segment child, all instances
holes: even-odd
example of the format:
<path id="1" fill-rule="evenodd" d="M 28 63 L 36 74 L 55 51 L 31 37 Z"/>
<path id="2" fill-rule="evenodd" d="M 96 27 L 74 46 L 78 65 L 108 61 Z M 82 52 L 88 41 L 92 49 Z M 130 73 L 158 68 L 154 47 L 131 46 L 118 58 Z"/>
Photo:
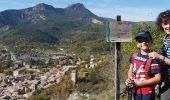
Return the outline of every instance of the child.
<path id="1" fill-rule="evenodd" d="M 137 33 L 135 38 L 136 40 L 136 45 L 139 49 L 140 50 L 136 53 L 133 53 L 130 59 L 130 63 L 131 63 L 128 73 L 128 78 L 125 83 L 130 88 L 132 88 L 133 85 L 131 84 L 135 84 L 134 99 L 135 100 L 155 100 L 155 85 L 159 83 L 161 80 L 160 67 L 157 60 L 153 59 L 149 59 L 148 53 L 150 52 L 150 46 L 152 43 L 152 39 L 151 35 L 149 31 L 142 31 Z"/>

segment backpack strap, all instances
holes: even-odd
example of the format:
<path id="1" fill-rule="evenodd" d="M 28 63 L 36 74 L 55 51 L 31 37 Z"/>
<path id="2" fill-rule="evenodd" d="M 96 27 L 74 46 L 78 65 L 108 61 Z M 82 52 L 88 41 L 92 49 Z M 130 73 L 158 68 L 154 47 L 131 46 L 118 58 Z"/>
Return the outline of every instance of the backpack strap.
<path id="1" fill-rule="evenodd" d="M 146 74 L 149 76 L 149 73 L 151 65 L 153 59 L 151 58 L 149 58 L 146 62 L 145 66 L 144 66 Z M 139 52 L 135 52 L 137 53 L 133 53 L 132 56 L 132 63 L 134 63 L 134 61 L 137 56 Z"/>
<path id="2" fill-rule="evenodd" d="M 131 57 L 132 61 L 132 65 L 134 62 L 134 61 L 138 54 L 138 52 L 132 54 L 132 59 Z"/>
<path id="3" fill-rule="evenodd" d="M 153 59 L 151 58 L 149 58 L 146 63 L 145 66 L 145 72 L 149 74 L 150 69 L 151 65 Z"/>
<path id="4" fill-rule="evenodd" d="M 150 69 L 151 65 L 153 59 L 151 58 L 149 58 L 146 63 L 144 67 L 145 67 L 145 71 L 148 73 Z M 134 61 L 137 56 L 139 52 L 135 52 L 137 53 L 133 53 L 132 56 L 132 63 L 134 63 Z"/>

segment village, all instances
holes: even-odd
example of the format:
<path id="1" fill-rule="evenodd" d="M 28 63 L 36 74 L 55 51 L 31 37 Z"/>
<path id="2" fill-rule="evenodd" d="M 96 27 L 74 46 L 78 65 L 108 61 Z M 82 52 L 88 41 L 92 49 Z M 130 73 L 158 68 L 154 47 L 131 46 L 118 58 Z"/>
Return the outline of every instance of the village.
<path id="1" fill-rule="evenodd" d="M 59 53 L 49 55 L 49 57 L 50 59 L 59 61 L 58 63 L 56 64 L 50 65 L 46 68 L 47 70 L 46 72 L 42 72 L 37 66 L 30 65 L 25 62 L 21 60 L 16 60 L 13 67 L 15 70 L 12 71 L 12 75 L 7 75 L 4 73 L 0 73 L 0 99 L 4 99 L 21 100 L 27 99 L 29 97 L 35 92 L 33 91 L 45 89 L 51 86 L 51 85 L 58 84 L 62 78 L 68 70 L 71 70 L 71 74 L 70 74 L 72 82 L 76 83 L 78 74 L 77 70 L 77 67 L 92 68 L 94 68 L 98 66 L 98 64 L 102 63 L 102 59 L 98 59 L 96 62 L 94 55 L 92 55 L 89 57 L 89 61 L 85 61 L 80 58 L 74 60 L 69 57 L 70 59 L 67 59 L 67 61 L 60 61 L 60 60 L 60 59 L 69 58 L 67 57 L 72 55 L 69 54 Z M 0 58 L 2 60 L 9 59 L 14 60 L 14 56 L 9 53 L 4 53 L 4 55 L 1 51 Z M 86 75 L 87 75 L 87 73 L 83 73 Z M 69 61 L 70 63 L 66 62 Z M 76 61 L 75 62 L 75 63 L 72 62 Z"/>

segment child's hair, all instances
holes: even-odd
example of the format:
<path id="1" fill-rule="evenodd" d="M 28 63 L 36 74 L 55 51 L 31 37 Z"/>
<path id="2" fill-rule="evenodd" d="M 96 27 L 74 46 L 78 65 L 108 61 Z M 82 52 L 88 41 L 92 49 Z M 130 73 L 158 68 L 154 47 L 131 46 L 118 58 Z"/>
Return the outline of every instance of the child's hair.
<path id="1" fill-rule="evenodd" d="M 166 11 L 160 13 L 157 18 L 156 23 L 157 28 L 161 31 L 163 32 L 164 31 L 162 27 L 162 23 L 165 22 L 170 22 L 170 10 L 166 10 Z"/>

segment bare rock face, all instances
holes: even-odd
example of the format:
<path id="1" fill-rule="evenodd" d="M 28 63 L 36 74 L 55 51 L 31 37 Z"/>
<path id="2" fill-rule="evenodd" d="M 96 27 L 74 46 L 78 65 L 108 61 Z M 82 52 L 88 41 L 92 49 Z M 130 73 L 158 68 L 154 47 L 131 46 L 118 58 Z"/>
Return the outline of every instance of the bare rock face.
<path id="1" fill-rule="evenodd" d="M 2 27 L 2 32 L 5 32 L 11 29 L 11 26 L 7 25 Z"/>

